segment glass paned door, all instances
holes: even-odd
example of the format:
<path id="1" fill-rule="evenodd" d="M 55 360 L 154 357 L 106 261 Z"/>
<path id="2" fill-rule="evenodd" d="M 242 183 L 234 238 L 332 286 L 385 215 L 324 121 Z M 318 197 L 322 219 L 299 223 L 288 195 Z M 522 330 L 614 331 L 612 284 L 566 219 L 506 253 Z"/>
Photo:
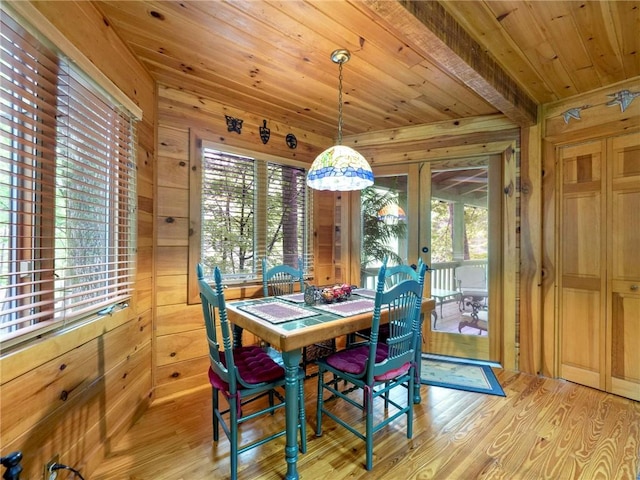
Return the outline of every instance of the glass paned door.
<path id="1" fill-rule="evenodd" d="M 370 288 L 375 288 L 375 278 L 385 251 L 393 261 L 412 265 L 420 258 L 432 268 L 425 278 L 425 293 L 436 300 L 436 308 L 423 323 L 422 351 L 431 353 L 501 362 L 500 340 L 505 316 L 512 318 L 516 312 L 511 304 L 505 309 L 506 298 L 501 278 L 512 278 L 508 274 L 514 262 L 504 262 L 506 241 L 505 210 L 511 212 L 512 206 L 504 206 L 510 197 L 503 193 L 502 185 L 507 175 L 505 166 L 510 164 L 499 154 L 469 158 L 380 167 L 374 168 L 375 182 L 372 193 L 361 192 L 362 224 L 361 285 Z M 472 291 L 461 292 L 456 276 L 456 267 L 466 267 L 486 282 Z M 395 203 L 402 209 L 393 210 L 389 219 L 380 211 L 383 203 Z"/>
<path id="2" fill-rule="evenodd" d="M 431 259 L 430 292 L 436 303 L 436 308 L 432 315 L 429 334 L 430 350 L 449 355 L 489 359 L 490 307 L 489 276 L 490 238 L 490 226 L 495 212 L 490 211 L 490 169 L 487 159 L 471 160 L 454 162 L 447 161 L 430 163 L 430 229 Z"/>
<path id="3" fill-rule="evenodd" d="M 429 222 L 427 237 L 431 247 L 429 264 L 432 269 L 429 276 L 429 289 L 437 304 L 429 325 L 425 322 L 423 332 L 426 343 L 422 349 L 432 353 L 500 362 L 502 357 L 499 341 L 505 316 L 505 298 L 499 285 L 513 268 L 512 262 L 505 263 L 505 211 L 512 211 L 505 205 L 510 197 L 503 192 L 502 184 L 505 176 L 504 158 L 500 154 L 454 160 L 435 161 L 424 165 L 420 178 L 423 196 L 421 212 L 429 212 L 421 216 Z M 515 313 L 509 310 L 508 318 Z"/>
<path id="4" fill-rule="evenodd" d="M 385 256 L 388 265 L 409 264 L 409 226 L 407 213 L 408 209 L 408 177 L 405 173 L 398 175 L 380 176 L 376 177 L 374 185 L 365 189 L 361 193 L 362 231 L 361 266 L 361 282 L 363 287 L 375 289 L 377 274 Z"/>

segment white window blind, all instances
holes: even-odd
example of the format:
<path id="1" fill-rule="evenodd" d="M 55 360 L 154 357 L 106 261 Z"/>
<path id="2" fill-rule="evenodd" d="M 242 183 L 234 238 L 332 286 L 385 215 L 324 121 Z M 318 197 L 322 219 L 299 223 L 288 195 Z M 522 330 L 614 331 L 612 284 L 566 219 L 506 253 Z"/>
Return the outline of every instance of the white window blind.
<path id="1" fill-rule="evenodd" d="M 126 301 L 131 295 L 135 275 L 136 211 L 135 172 L 135 128 L 131 114 L 120 109 L 104 96 L 71 65 L 24 29 L 3 10 L 2 17 L 0 71 L 1 82 L 0 209 L 0 342 L 58 327 Z"/>
<path id="2" fill-rule="evenodd" d="M 259 278 L 262 258 L 266 257 L 269 266 L 287 264 L 296 267 L 303 261 L 306 273 L 313 268 L 310 230 L 312 223 L 310 197 L 306 184 L 306 170 L 299 168 L 228 153 L 205 147 L 202 156 L 201 239 L 201 260 L 207 268 L 219 267 L 227 281 L 241 281 Z"/>
<path id="3" fill-rule="evenodd" d="M 298 261 L 303 261 L 305 265 L 311 263 L 305 247 L 307 222 L 310 217 L 306 204 L 307 197 L 306 176 L 306 170 L 267 162 L 267 202 L 257 203 L 266 207 L 264 213 L 267 223 L 266 247 L 262 256 L 267 256 L 267 262 L 269 266 L 284 264 L 298 267 Z"/>

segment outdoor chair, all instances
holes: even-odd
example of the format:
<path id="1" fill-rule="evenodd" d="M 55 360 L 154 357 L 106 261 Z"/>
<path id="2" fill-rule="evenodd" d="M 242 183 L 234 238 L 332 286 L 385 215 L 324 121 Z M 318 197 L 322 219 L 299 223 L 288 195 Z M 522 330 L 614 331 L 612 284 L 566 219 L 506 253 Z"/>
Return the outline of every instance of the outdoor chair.
<path id="1" fill-rule="evenodd" d="M 419 331 L 423 286 L 418 280 L 405 280 L 388 289 L 384 290 L 386 267 L 384 264 L 379 271 L 370 337 L 367 342 L 338 352 L 318 361 L 318 389 L 316 435 L 321 437 L 323 415 L 327 416 L 365 442 L 366 446 L 366 469 L 371 470 L 373 466 L 373 439 L 376 432 L 403 415 L 407 416 L 407 438 L 412 438 L 413 418 L 413 392 L 416 379 L 416 353 Z M 345 402 L 365 413 L 364 426 L 349 424 L 352 419 L 362 417 L 350 414 L 348 406 L 332 409 L 324 403 L 336 400 Z M 382 315 L 388 316 L 389 334 L 386 341 L 379 341 L 378 337 Z M 405 401 L 389 394 L 396 389 L 405 389 Z M 427 265 L 421 264 L 418 274 L 423 279 Z M 333 378 L 325 383 L 325 372 L 333 373 Z M 386 413 L 375 412 L 382 405 Z M 325 391 L 332 395 L 325 401 Z"/>
<path id="2" fill-rule="evenodd" d="M 232 347 L 231 329 L 228 321 L 220 271 L 217 266 L 214 270 L 215 291 L 204 279 L 202 264 L 198 264 L 196 269 L 209 349 L 210 365 L 208 375 L 212 390 L 213 438 L 216 443 L 219 438 L 219 427 L 221 426 L 230 443 L 231 480 L 237 479 L 238 455 L 281 436 L 285 435 L 284 425 L 278 432 L 263 435 L 261 438 L 239 446 L 239 429 L 242 424 L 285 407 L 284 387 L 285 383 L 285 373 L 283 367 L 259 346 Z M 304 372 L 300 368 L 298 397 L 299 411 L 300 449 L 302 453 L 306 453 L 306 423 L 304 397 Z M 220 404 L 219 398 L 221 392 L 227 402 L 225 410 Z M 221 332 L 221 343 L 217 332 Z"/>
<path id="3" fill-rule="evenodd" d="M 455 268 L 454 274 L 456 287 L 460 293 L 459 300 L 459 310 L 464 312 L 467 302 L 481 302 L 485 303 L 488 296 L 488 290 L 486 270 L 483 266 L 460 266 Z"/>

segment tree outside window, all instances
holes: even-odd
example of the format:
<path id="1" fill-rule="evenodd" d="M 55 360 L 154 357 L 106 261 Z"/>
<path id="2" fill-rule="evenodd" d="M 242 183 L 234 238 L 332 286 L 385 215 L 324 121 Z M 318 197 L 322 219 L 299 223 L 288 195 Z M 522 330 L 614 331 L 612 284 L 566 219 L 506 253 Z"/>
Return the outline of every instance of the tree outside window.
<path id="1" fill-rule="evenodd" d="M 209 147 L 204 147 L 202 161 L 202 173 L 201 220 L 202 224 L 201 247 L 201 260 L 209 271 L 218 265 L 227 281 L 239 281 L 255 279 L 260 277 L 261 259 L 266 256 L 269 266 L 286 264 L 296 267 L 301 259 L 308 271 L 311 263 L 308 229 L 311 222 L 305 169 L 284 165 L 220 151 Z"/>

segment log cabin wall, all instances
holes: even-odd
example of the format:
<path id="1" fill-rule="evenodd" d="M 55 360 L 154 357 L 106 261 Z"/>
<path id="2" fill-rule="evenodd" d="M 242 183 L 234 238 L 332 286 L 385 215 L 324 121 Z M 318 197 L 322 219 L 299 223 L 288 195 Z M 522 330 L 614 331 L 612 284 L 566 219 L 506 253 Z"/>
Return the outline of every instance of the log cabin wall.
<path id="1" fill-rule="evenodd" d="M 194 168 L 194 143 L 203 138 L 225 146 L 290 158 L 291 154 L 282 139 L 290 129 L 285 125 L 278 125 L 268 119 L 268 125 L 278 134 L 266 146 L 259 140 L 258 129 L 265 121 L 248 111 L 217 103 L 203 96 L 160 84 L 158 94 L 158 123 L 157 218 L 158 232 L 156 242 L 157 308 L 155 386 L 156 398 L 167 398 L 193 389 L 206 387 L 208 362 L 201 308 L 197 300 L 197 292 L 189 292 L 189 276 L 195 265 L 189 265 L 189 236 L 198 234 L 189 223 L 190 169 Z M 519 145 L 519 130 L 503 118 L 481 118 L 432 127 L 426 126 L 419 133 L 414 127 L 410 135 L 415 141 L 397 142 L 390 146 L 388 141 L 377 140 L 386 138 L 383 132 L 346 138 L 344 142 L 356 145 L 375 165 L 390 162 L 414 161 L 425 156 L 435 159 L 443 151 L 460 148 L 461 155 L 486 151 L 492 145 L 508 144 L 514 141 Z M 337 253 L 324 249 L 316 249 L 315 264 L 327 266 L 339 264 L 333 271 L 335 278 L 327 278 L 329 270 L 322 269 L 320 281 L 353 280 L 342 276 L 344 272 L 359 272 L 359 268 L 344 264 L 349 258 L 345 253 L 349 247 L 343 242 L 339 258 L 325 258 Z M 295 156 L 308 162 L 332 139 L 315 139 L 311 133 L 295 131 L 296 137 L 308 140 L 309 146 Z M 334 231 L 333 219 L 343 219 L 344 215 L 326 214 L 315 218 L 315 232 Z M 225 292 L 229 299 L 261 295 L 261 286 L 238 289 L 230 288 Z M 513 351 L 509 354 L 515 365 L 518 361 L 518 316 L 513 306 Z M 225 114 L 243 120 L 242 133 L 229 132 L 225 120 Z M 314 194 L 316 204 L 321 203 L 333 212 L 335 203 L 330 205 L 324 191 Z M 515 153 L 518 180 L 520 176 L 520 153 L 517 147 Z M 332 225 L 323 225 L 319 218 L 331 219 Z M 394 138 L 403 138 L 403 132 L 393 132 Z M 339 203 L 345 207 L 350 202 L 347 197 Z M 518 300 L 517 281 L 513 297 Z M 526 318 L 532 323 L 531 313 L 527 312 Z M 516 187 L 516 198 L 520 197 L 520 189 Z"/>
<path id="2" fill-rule="evenodd" d="M 152 292 L 154 287 L 153 266 L 153 198 L 156 100 L 154 83 L 148 73 L 121 42 L 90 2 L 66 2 L 62 10 L 57 2 L 17 2 L 14 9 L 44 34 L 55 30 L 62 34 L 120 90 L 143 110 L 143 119 L 137 123 L 137 138 L 138 252 L 135 290 L 129 308 L 69 331 L 40 339 L 20 349 L 2 353 L 0 360 L 0 380 L 1 436 L 2 456 L 19 449 L 23 454 L 21 479 L 43 479 L 43 466 L 55 454 L 59 454 L 59 462 L 75 466 L 87 479 L 110 448 L 148 406 L 152 393 Z"/>
<path id="3" fill-rule="evenodd" d="M 192 172 L 195 167 L 197 151 L 194 144 L 202 139 L 213 142 L 222 148 L 239 149 L 257 155 L 261 154 L 311 163 L 316 155 L 332 143 L 332 139 L 257 116 L 245 107 L 223 105 L 202 95 L 164 85 L 158 85 L 158 155 L 157 184 L 156 289 L 155 304 L 157 308 L 155 335 L 155 398 L 166 398 L 184 393 L 192 389 L 208 387 L 207 372 L 209 361 L 202 313 L 197 291 L 189 291 L 189 275 L 195 275 L 195 265 L 189 262 L 190 235 L 200 235 L 195 225 L 189 223 L 189 188 L 199 188 L 193 185 Z M 262 284 L 236 288 L 231 287 L 224 292 L 228 299 L 262 295 Z M 225 115 L 243 120 L 241 134 L 228 130 Z M 266 122 L 272 133 L 267 144 L 262 144 L 258 129 Z M 294 133 L 298 143 L 295 149 L 288 148 L 285 138 L 288 133 Z M 333 264 L 333 259 L 317 258 L 315 262 Z"/>

